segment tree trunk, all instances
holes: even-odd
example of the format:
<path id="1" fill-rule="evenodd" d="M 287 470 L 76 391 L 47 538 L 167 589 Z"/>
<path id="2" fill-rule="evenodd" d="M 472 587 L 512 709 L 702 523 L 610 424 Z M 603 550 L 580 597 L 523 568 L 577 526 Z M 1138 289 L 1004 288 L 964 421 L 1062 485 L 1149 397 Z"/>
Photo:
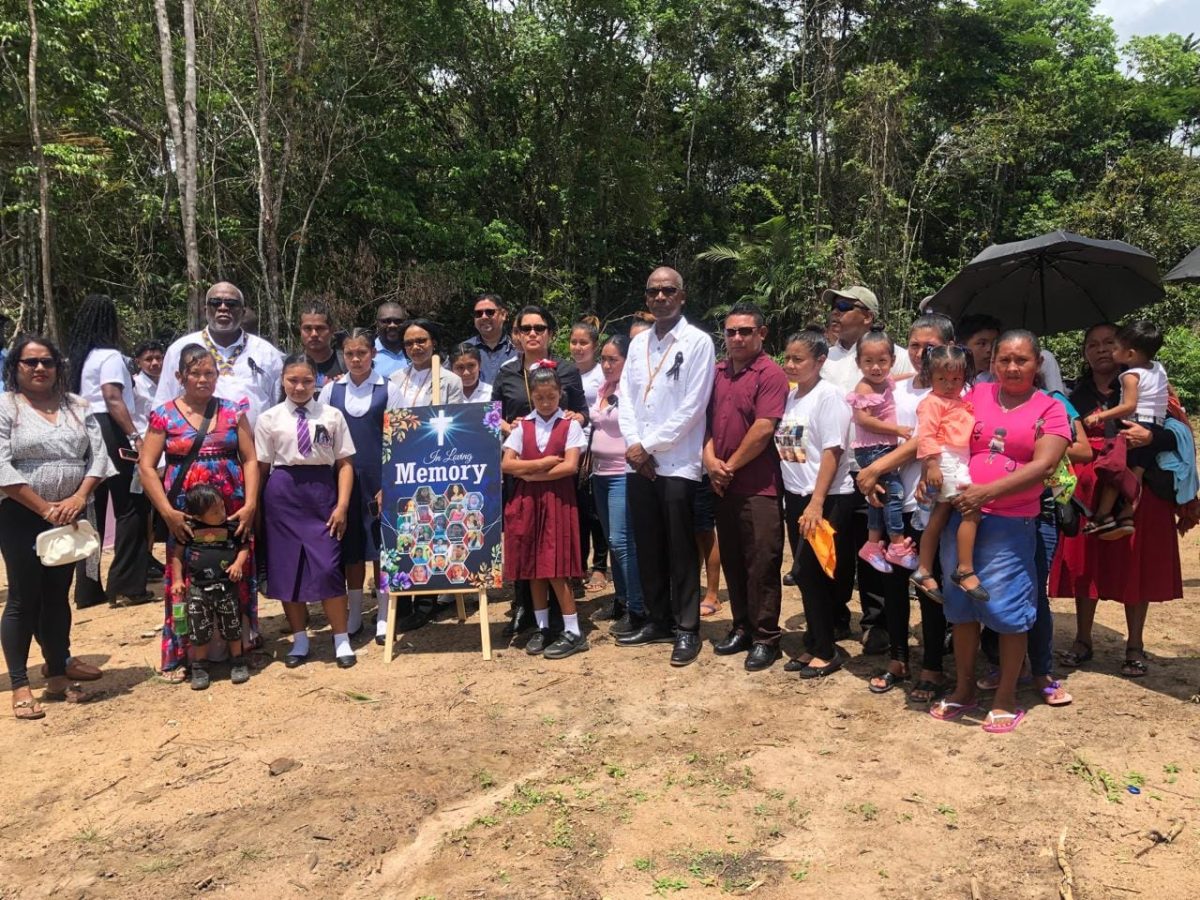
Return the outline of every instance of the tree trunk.
<path id="1" fill-rule="evenodd" d="M 34 0 L 26 0 L 30 30 L 30 45 L 28 61 L 28 96 L 27 100 L 33 153 L 38 175 L 39 193 L 39 235 L 42 290 L 48 336 L 61 346 L 62 342 L 53 292 L 51 256 L 51 229 L 49 203 L 49 175 L 44 155 L 40 129 L 37 94 L 37 65 L 39 34 Z"/>
<path id="2" fill-rule="evenodd" d="M 278 236 L 278 214 L 281 207 L 281 197 L 277 197 L 274 178 L 270 124 L 270 93 L 268 80 L 266 44 L 261 21 L 258 0 L 246 0 L 253 37 L 256 73 L 259 186 L 258 252 L 263 271 L 266 304 L 265 317 L 268 332 L 272 340 L 278 344 L 279 332 L 279 302 L 281 290 L 281 269 Z"/>

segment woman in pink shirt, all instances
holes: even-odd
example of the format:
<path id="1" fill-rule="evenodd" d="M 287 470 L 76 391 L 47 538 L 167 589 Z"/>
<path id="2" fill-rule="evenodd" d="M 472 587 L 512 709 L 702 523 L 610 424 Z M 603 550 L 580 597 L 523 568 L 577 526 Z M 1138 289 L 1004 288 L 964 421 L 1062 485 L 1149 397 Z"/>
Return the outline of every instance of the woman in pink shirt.
<path id="1" fill-rule="evenodd" d="M 630 340 L 623 335 L 614 335 L 601 347 L 599 365 L 604 378 L 598 389 L 596 402 L 588 412 L 593 429 L 590 447 L 592 491 L 596 510 L 612 556 L 615 597 L 610 619 L 615 620 L 609 631 L 617 636 L 632 633 L 645 624 L 645 612 L 633 530 L 626 497 L 626 444 L 618 421 L 619 385 Z"/>
<path id="2" fill-rule="evenodd" d="M 1026 715 L 1016 704 L 1016 684 L 1027 650 L 1027 633 L 1035 621 L 1038 596 L 1035 565 L 1036 523 L 1044 481 L 1055 469 L 1072 438 L 1065 409 L 1058 401 L 1037 389 L 1035 382 L 1040 364 L 1040 344 L 1029 331 L 1013 330 L 1000 335 L 993 358 L 994 383 L 977 384 L 964 398 L 974 408 L 975 424 L 970 443 L 969 475 L 972 483 L 952 501 L 956 511 L 942 536 L 941 557 L 943 572 L 957 570 L 956 532 L 963 515 L 981 514 L 975 545 L 975 566 L 981 580 L 987 584 L 991 595 L 987 603 L 975 600 L 953 582 L 943 586 L 945 617 L 952 624 L 957 681 L 954 692 L 930 708 L 931 716 L 948 721 L 976 709 L 975 661 L 982 625 L 999 634 L 1000 672 L 994 700 L 983 725 L 985 731 L 1000 733 L 1013 731 Z"/>

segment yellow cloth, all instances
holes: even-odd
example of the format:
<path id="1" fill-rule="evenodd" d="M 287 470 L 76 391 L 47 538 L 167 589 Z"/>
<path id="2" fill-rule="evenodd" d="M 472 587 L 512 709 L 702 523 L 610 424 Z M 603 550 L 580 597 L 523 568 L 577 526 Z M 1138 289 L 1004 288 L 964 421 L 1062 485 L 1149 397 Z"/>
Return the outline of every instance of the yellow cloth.
<path id="1" fill-rule="evenodd" d="M 823 518 L 813 532 L 806 537 L 824 571 L 829 578 L 833 578 L 836 567 L 836 553 L 834 541 L 835 531 L 827 520 Z"/>

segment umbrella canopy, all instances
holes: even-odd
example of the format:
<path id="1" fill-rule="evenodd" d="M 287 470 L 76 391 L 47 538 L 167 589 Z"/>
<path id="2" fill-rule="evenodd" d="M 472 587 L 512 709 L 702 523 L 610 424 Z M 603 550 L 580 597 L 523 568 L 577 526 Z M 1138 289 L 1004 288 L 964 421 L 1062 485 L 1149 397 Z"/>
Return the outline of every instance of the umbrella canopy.
<path id="1" fill-rule="evenodd" d="M 1163 282 L 1200 282 L 1200 247 L 1197 247 L 1163 277 Z"/>
<path id="2" fill-rule="evenodd" d="M 1083 328 L 1102 322 L 1116 322 L 1134 310 L 1160 299 L 1164 294 L 1155 259 L 1143 250 L 1121 241 L 1096 240 L 1061 230 L 1028 240 L 990 246 L 969 262 L 949 283 L 922 304 L 922 309 L 944 313 L 956 322 L 966 315 L 985 314 L 999 319 L 1005 327 L 1027 328 L 1039 336 Z"/>

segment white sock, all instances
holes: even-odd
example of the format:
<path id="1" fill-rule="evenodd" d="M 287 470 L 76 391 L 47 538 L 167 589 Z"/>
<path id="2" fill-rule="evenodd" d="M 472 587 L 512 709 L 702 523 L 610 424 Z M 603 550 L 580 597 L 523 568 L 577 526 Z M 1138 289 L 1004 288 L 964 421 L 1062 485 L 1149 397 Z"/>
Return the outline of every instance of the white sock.
<path id="1" fill-rule="evenodd" d="M 387 631 L 387 624 L 390 602 L 390 598 L 386 595 L 380 595 L 378 602 L 376 632 L 376 637 L 382 637 L 386 635 Z"/>
<path id="2" fill-rule="evenodd" d="M 292 634 L 292 648 L 287 655 L 296 656 L 307 656 L 309 651 L 309 638 L 306 631 L 301 630 Z"/>
<path id="3" fill-rule="evenodd" d="M 581 636 L 581 632 L 578 620 L 578 614 L 570 614 L 572 615 L 563 614 L 564 627 L 564 631 L 572 634 L 576 636 Z"/>
<path id="4" fill-rule="evenodd" d="M 351 590 L 347 591 L 349 613 L 348 624 L 348 632 L 353 633 L 358 631 L 362 625 L 363 592 L 360 588 L 359 590 Z"/>
<path id="5" fill-rule="evenodd" d="M 333 636 L 335 652 L 336 657 L 354 656 L 355 654 L 350 642 L 348 633 L 338 633 Z"/>
<path id="6" fill-rule="evenodd" d="M 539 629 L 546 630 L 549 626 L 549 609 L 534 609 L 535 620 Z"/>

